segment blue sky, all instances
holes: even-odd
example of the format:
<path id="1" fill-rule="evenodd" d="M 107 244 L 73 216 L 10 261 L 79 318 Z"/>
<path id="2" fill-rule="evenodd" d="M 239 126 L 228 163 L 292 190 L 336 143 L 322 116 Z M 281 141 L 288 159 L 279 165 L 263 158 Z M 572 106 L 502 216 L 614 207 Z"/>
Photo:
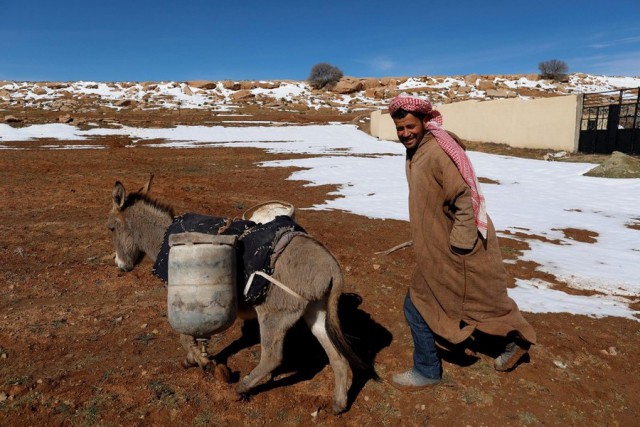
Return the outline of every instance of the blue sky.
<path id="1" fill-rule="evenodd" d="M 157 81 L 279 79 L 305 80 L 314 64 L 327 62 L 339 67 L 346 75 L 360 77 L 538 73 L 538 62 L 559 58 L 568 64 L 570 72 L 617 76 L 640 76 L 640 0 L 562 0 L 527 2 L 511 1 L 420 1 L 402 3 L 376 0 L 258 1 L 237 1 L 93 0 L 24 0 L 15 2 L 4 0 L 0 6 L 0 80 L 31 81 Z"/>

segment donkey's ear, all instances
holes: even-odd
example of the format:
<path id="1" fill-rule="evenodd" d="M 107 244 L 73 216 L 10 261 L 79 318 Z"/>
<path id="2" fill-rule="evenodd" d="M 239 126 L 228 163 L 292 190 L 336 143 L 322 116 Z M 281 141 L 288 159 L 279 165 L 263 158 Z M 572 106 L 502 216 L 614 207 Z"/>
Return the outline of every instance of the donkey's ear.
<path id="1" fill-rule="evenodd" d="M 153 173 L 151 173 L 148 181 L 145 185 L 141 190 L 140 192 L 143 194 L 147 194 L 151 191 L 151 187 L 154 176 Z"/>
<path id="2" fill-rule="evenodd" d="M 123 185 L 120 181 L 115 182 L 115 187 L 112 194 L 113 196 L 113 201 L 115 206 L 119 209 L 123 206 L 125 199 L 126 195 L 126 191 Z"/>

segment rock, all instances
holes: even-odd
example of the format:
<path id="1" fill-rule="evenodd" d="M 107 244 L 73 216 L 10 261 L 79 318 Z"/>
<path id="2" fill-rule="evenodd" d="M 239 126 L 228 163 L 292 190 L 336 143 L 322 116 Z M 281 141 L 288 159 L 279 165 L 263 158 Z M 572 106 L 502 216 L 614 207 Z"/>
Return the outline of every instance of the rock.
<path id="1" fill-rule="evenodd" d="M 218 381 L 225 383 L 226 383 L 230 382 L 231 372 L 227 366 L 227 365 L 219 363 L 215 366 L 214 371 L 214 378 Z"/>
<path id="2" fill-rule="evenodd" d="M 362 80 L 351 77 L 344 77 L 331 89 L 333 93 L 345 94 L 349 94 L 357 92 L 363 90 L 364 84 Z"/>
<path id="3" fill-rule="evenodd" d="M 612 178 L 640 178 L 640 160 L 636 159 L 633 157 L 617 151 L 614 151 L 606 161 L 600 165 L 590 170 L 584 174 L 586 176 Z"/>
<path id="4" fill-rule="evenodd" d="M 127 99 L 122 99 L 124 100 L 119 100 L 114 102 L 114 105 L 118 107 L 128 107 L 133 105 L 135 103 L 131 100 Z"/>
<path id="5" fill-rule="evenodd" d="M 482 79 L 477 85 L 477 89 L 480 90 L 485 91 L 493 89 L 495 89 L 496 86 L 494 81 L 490 80 Z"/>
<path id="6" fill-rule="evenodd" d="M 231 90 L 235 91 L 240 90 L 241 86 L 240 83 L 233 81 L 227 80 L 222 82 L 224 89 Z"/>
<path id="7" fill-rule="evenodd" d="M 510 92 L 505 89 L 487 89 L 486 92 L 486 96 L 494 98 L 505 98 L 509 97 L 509 93 Z"/>
<path id="8" fill-rule="evenodd" d="M 397 83 L 396 79 L 387 77 L 380 79 L 380 85 L 385 87 L 392 88 L 396 88 L 398 83 Z"/>
<path id="9" fill-rule="evenodd" d="M 188 81 L 187 84 L 192 87 L 200 89 L 204 89 L 208 90 L 215 89 L 217 86 L 217 82 L 214 82 L 206 80 L 200 80 L 196 81 Z"/>
<path id="10" fill-rule="evenodd" d="M 56 90 L 61 89 L 68 88 L 70 84 L 58 82 L 48 82 L 44 85 L 50 89 Z"/>
<path id="11" fill-rule="evenodd" d="M 474 86 L 475 86 L 478 80 L 479 76 L 476 74 L 470 74 L 465 76 L 464 77 L 464 81 L 468 84 Z"/>
<path id="12" fill-rule="evenodd" d="M 543 160 L 548 161 L 553 161 L 557 159 L 563 158 L 567 156 L 567 152 L 565 151 L 559 151 L 561 152 L 552 153 L 548 153 L 543 156 Z"/>
<path id="13" fill-rule="evenodd" d="M 250 90 L 254 89 L 258 87 L 255 81 L 241 81 L 240 84 L 240 90 Z"/>
<path id="14" fill-rule="evenodd" d="M 193 93 L 191 89 L 188 84 L 186 84 L 182 86 L 181 90 L 184 95 L 191 96 L 193 95 Z"/>
<path id="15" fill-rule="evenodd" d="M 158 86 L 156 83 L 152 82 L 144 82 L 140 83 L 141 86 L 143 91 L 150 91 L 155 90 Z"/>
<path id="16" fill-rule="evenodd" d="M 66 114 L 66 115 L 59 116 L 58 121 L 58 122 L 63 123 L 69 123 L 73 121 L 73 119 L 70 115 Z"/>
<path id="17" fill-rule="evenodd" d="M 363 88 L 366 90 L 377 88 L 382 85 L 380 80 L 376 78 L 366 78 L 363 83 Z"/>
<path id="18" fill-rule="evenodd" d="M 254 96 L 254 95 L 250 90 L 242 89 L 230 95 L 230 98 L 235 101 L 243 100 L 247 100 L 255 97 Z"/>
<path id="19" fill-rule="evenodd" d="M 265 81 L 260 81 L 257 83 L 257 87 L 263 89 L 275 89 L 280 87 L 280 83 L 279 82 Z"/>
<path id="20" fill-rule="evenodd" d="M 7 123 L 21 123 L 23 120 L 20 118 L 16 117 L 12 115 L 8 115 L 4 117 L 4 121 Z"/>

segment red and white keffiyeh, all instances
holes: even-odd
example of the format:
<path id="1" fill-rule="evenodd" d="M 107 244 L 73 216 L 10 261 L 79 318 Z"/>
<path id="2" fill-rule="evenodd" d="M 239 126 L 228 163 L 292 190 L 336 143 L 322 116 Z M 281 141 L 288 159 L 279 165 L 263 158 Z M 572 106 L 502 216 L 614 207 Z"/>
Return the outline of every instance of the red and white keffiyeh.
<path id="1" fill-rule="evenodd" d="M 441 113 L 433 108 L 429 100 L 413 97 L 405 93 L 402 93 L 391 100 L 389 107 L 389 111 L 391 115 L 401 108 L 408 112 L 415 112 L 425 114 L 425 119 L 426 127 L 434 136 L 439 145 L 452 160 L 460 172 L 462 177 L 469 187 L 471 191 L 472 204 L 475 215 L 475 222 L 478 229 L 485 240 L 487 236 L 487 216 L 484 197 L 481 191 L 480 186 L 470 161 L 462 147 L 450 136 L 446 130 L 442 128 L 443 121 Z"/>

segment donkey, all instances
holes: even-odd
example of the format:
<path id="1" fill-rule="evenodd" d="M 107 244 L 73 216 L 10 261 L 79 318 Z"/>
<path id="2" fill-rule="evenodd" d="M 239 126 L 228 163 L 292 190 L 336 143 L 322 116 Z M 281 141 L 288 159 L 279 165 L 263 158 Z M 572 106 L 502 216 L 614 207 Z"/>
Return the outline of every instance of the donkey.
<path id="1" fill-rule="evenodd" d="M 257 316 L 260 333 L 261 354 L 259 364 L 237 384 L 236 391 L 243 396 L 258 385 L 271 379 L 271 373 L 282 362 L 285 333 L 302 317 L 327 354 L 335 379 L 335 386 L 332 410 L 337 414 L 347 409 L 347 395 L 350 369 L 368 369 L 347 343 L 341 328 L 338 316 L 338 302 L 344 286 L 343 274 L 337 260 L 324 246 L 315 240 L 304 236 L 295 236 L 277 260 L 272 277 L 284 284 L 301 297 L 293 296 L 276 286 L 271 286 L 262 302 L 253 306 L 243 303 L 239 297 L 238 317 L 244 319 Z M 128 194 L 120 181 L 116 182 L 113 192 L 113 204 L 106 227 L 111 231 L 116 252 L 115 263 L 122 271 L 131 271 L 145 255 L 155 261 L 160 251 L 165 231 L 171 225 L 174 215 L 170 206 L 149 197 L 153 175 L 140 191 Z M 193 337 L 182 335 L 179 340 L 187 352 L 183 366 L 206 366 L 210 361 L 200 352 Z"/>

